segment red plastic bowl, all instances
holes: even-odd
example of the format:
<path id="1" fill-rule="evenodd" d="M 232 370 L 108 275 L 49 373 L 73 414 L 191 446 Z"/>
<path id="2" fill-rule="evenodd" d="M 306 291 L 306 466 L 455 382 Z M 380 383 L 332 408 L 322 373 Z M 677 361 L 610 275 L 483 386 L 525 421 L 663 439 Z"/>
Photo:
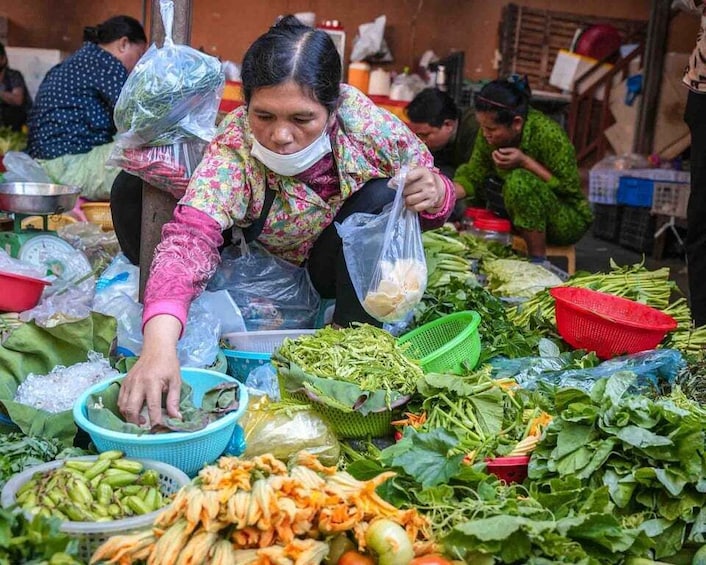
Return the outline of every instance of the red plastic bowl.
<path id="1" fill-rule="evenodd" d="M 0 311 L 9 312 L 21 312 L 33 308 L 39 301 L 44 287 L 52 283 L 47 281 L 17 274 L 9 273 L 0 271 Z"/>
<path id="2" fill-rule="evenodd" d="M 642 351 L 653 349 L 663 340 L 667 332 L 676 329 L 677 323 L 675 319 L 659 310 L 632 300 L 605 293 L 578 287 L 553 287 L 549 292 L 556 300 L 556 323 L 559 334 L 569 344 L 575 348 L 594 351 L 599 358 L 606 359 L 619 355 L 636 353 Z"/>
<path id="3" fill-rule="evenodd" d="M 495 475 L 500 479 L 508 483 L 514 482 L 521 483 L 527 478 L 530 456 L 507 456 L 505 457 L 490 458 L 486 459 L 486 470 Z"/>

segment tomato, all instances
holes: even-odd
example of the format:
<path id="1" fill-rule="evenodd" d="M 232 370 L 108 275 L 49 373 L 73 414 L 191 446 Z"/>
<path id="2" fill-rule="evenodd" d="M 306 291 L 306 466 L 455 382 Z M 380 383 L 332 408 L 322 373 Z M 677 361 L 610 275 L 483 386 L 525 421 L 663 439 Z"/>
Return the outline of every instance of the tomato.
<path id="1" fill-rule="evenodd" d="M 442 556 L 437 554 L 430 554 L 413 559 L 410 563 L 410 565 L 452 565 L 450 561 L 446 559 Z"/>
<path id="2" fill-rule="evenodd" d="M 358 552 L 354 550 L 349 550 L 342 555 L 338 561 L 337 565 L 375 565 L 374 560 L 369 556 Z"/>

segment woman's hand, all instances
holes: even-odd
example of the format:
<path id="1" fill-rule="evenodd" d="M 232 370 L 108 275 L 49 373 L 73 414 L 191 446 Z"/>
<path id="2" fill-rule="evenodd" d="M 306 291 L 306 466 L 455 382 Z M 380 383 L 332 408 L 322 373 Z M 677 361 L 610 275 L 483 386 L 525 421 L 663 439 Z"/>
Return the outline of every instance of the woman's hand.
<path id="1" fill-rule="evenodd" d="M 143 406 L 147 406 L 150 427 L 160 422 L 162 417 L 162 393 L 167 392 L 166 409 L 169 417 L 180 417 L 179 406 L 181 387 L 180 367 L 176 350 L 176 345 L 181 329 L 181 324 L 176 318 L 166 315 L 160 315 L 150 320 L 145 327 L 145 336 L 143 350 L 137 362 L 122 382 L 118 400 L 118 407 L 128 422 L 140 425 L 147 423 L 141 413 Z"/>
<path id="2" fill-rule="evenodd" d="M 510 147 L 496 149 L 492 154 L 493 161 L 498 168 L 503 169 L 510 170 L 518 168 L 522 168 L 526 165 L 527 157 L 523 151 L 518 148 Z"/>
<path id="3" fill-rule="evenodd" d="M 417 167 L 409 171 L 407 175 L 403 192 L 406 207 L 416 212 L 434 212 L 439 210 L 445 201 L 446 192 L 446 188 L 442 180 L 432 171 L 424 167 Z"/>

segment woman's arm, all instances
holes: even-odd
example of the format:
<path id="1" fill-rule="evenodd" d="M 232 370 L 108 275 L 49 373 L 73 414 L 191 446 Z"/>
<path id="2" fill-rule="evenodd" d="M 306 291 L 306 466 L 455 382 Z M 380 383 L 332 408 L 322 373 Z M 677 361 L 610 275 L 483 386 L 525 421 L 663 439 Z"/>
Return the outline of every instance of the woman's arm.
<path id="1" fill-rule="evenodd" d="M 22 106 L 24 99 L 24 87 L 15 87 L 9 91 L 0 91 L 0 101 L 1 101 L 9 105 L 18 106 Z"/>
<path id="2" fill-rule="evenodd" d="M 464 192 L 459 197 L 468 197 L 472 199 L 477 199 L 479 195 L 479 190 L 486 178 L 494 172 L 494 167 L 491 155 L 491 148 L 480 132 L 476 139 L 472 153 L 469 162 L 458 167 L 453 180 Z M 456 193 L 458 198 L 461 190 L 457 189 Z"/>

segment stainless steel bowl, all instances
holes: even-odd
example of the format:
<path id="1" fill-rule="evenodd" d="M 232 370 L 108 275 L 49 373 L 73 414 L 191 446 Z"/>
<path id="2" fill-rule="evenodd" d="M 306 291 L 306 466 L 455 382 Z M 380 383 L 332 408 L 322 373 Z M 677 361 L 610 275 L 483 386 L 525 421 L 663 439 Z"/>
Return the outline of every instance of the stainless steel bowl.
<path id="1" fill-rule="evenodd" d="M 73 186 L 47 183 L 25 182 L 13 182 L 9 183 L 0 183 L 0 210 L 8 212 L 23 214 L 58 214 L 72 210 L 80 193 L 80 188 Z"/>

